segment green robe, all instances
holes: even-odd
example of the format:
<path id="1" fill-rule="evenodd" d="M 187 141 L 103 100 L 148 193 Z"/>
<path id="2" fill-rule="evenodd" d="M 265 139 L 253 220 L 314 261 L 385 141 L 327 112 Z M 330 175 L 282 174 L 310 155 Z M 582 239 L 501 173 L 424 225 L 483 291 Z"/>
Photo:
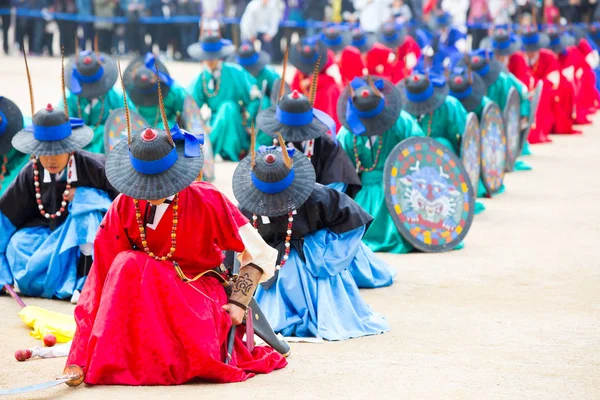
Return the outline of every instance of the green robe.
<path id="1" fill-rule="evenodd" d="M 509 91 L 511 87 L 514 87 L 519 95 L 521 101 L 520 105 L 521 117 L 525 117 L 528 118 L 530 114 L 530 101 L 527 92 L 527 87 L 511 73 L 501 72 L 498 78 L 487 90 L 486 94 L 490 99 L 498 104 L 503 111 L 505 108 Z M 525 162 L 518 161 L 515 165 L 515 170 L 532 170 Z M 531 154 L 528 141 L 526 142 L 523 149 L 522 155 L 527 155 Z"/>
<path id="2" fill-rule="evenodd" d="M 424 115 L 419 118 L 419 124 L 425 135 L 430 137 L 450 148 L 454 150 L 455 154 L 460 154 L 460 139 L 465 130 L 467 113 L 466 109 L 462 105 L 459 100 L 447 95 L 444 103 L 436 110 L 431 114 Z M 431 120 L 431 129 L 428 128 Z"/>
<path id="3" fill-rule="evenodd" d="M 83 149 L 95 153 L 105 153 L 104 146 L 104 125 L 109 115 L 111 110 L 122 108 L 124 107 L 123 95 L 111 88 L 90 110 L 87 109 L 90 104 L 89 100 L 81 98 L 79 102 L 80 104 L 78 109 L 78 96 L 71 93 L 67 93 L 67 101 L 69 109 L 69 116 L 82 118 L 85 124 L 94 130 L 94 137 L 91 143 Z M 61 101 L 61 108 L 64 103 Z M 80 108 L 81 114 L 78 113 Z"/>
<path id="4" fill-rule="evenodd" d="M 245 127 L 240 103 L 249 114 L 247 125 L 255 119 L 260 105 L 258 98 L 251 99 L 250 95 L 253 86 L 256 86 L 256 79 L 241 67 L 237 65 L 223 62 L 219 82 L 215 84 L 215 88 L 219 86 L 218 94 L 208 88 L 208 84 L 212 78 L 212 73 L 205 68 L 192 83 L 189 91 L 200 108 L 206 104 L 211 110 L 211 118 L 210 123 L 211 129 L 210 138 L 214 153 L 219 154 L 225 159 L 237 161 L 247 152 L 250 146 L 250 137 Z M 203 80 L 206 84 L 206 94 L 203 85 Z"/>
<path id="5" fill-rule="evenodd" d="M 485 96 L 483 96 L 479 106 L 473 111 L 478 118 L 479 121 L 481 121 L 483 111 L 487 105 L 493 103 L 493 102 L 489 97 Z"/>
<path id="6" fill-rule="evenodd" d="M 175 124 L 178 114 L 183 112 L 183 107 L 185 99 L 188 95 L 185 89 L 176 83 L 173 83 L 166 97 L 163 99 L 166 113 L 169 125 L 170 128 Z M 160 129 L 164 129 L 159 107 L 158 105 L 148 106 L 141 106 L 133 104 L 138 113 L 152 126 Z M 156 93 L 154 96 L 158 96 Z"/>
<path id="7" fill-rule="evenodd" d="M 29 155 L 24 154 L 13 148 L 6 154 L 8 161 L 6 168 L 6 175 L 5 173 L 4 178 L 0 183 L 0 196 L 3 194 L 20 172 L 22 168 L 26 165 L 29 160 Z M 3 155 L 0 159 L 0 164 L 4 163 L 3 162 Z"/>
<path id="8" fill-rule="evenodd" d="M 373 144 L 372 149 L 366 145 L 370 144 L 369 137 L 363 136 L 357 137 L 358 156 L 362 165 L 368 168 L 373 165 L 376 152 L 381 139 L 383 141 L 383 145 L 376 169 L 370 172 L 362 172 L 360 176 L 362 184 L 362 188 L 357 194 L 354 200 L 374 218 L 362 240 L 374 251 L 398 253 L 408 253 L 414 249 L 409 243 L 405 241 L 397 229 L 387 208 L 384 197 L 383 174 L 385 162 L 390 153 L 397 144 L 408 137 L 424 135 L 416 121 L 405 111 L 401 111 L 400 115 L 395 125 Z M 338 134 L 339 143 L 348 155 L 352 162 L 356 166 L 354 147 L 354 134 L 342 127 Z"/>
<path id="9" fill-rule="evenodd" d="M 262 100 L 261 109 L 265 109 L 270 107 L 271 103 L 269 94 L 271 93 L 274 81 L 280 78 L 279 74 L 270 66 L 267 65 L 260 71 L 256 77 L 257 85 L 258 89 L 262 91 L 264 83 L 266 81 L 266 90 L 265 95 Z M 268 146 L 273 145 L 273 138 L 272 138 L 262 131 L 258 131 L 256 139 L 256 144 L 258 148 L 263 145 Z"/>

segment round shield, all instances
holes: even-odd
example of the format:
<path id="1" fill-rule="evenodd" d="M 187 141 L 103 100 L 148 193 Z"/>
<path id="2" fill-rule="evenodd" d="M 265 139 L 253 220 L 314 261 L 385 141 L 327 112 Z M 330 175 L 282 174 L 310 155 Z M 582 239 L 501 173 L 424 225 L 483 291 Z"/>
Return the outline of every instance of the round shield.
<path id="1" fill-rule="evenodd" d="M 499 107 L 494 103 L 490 103 L 484 109 L 480 123 L 481 143 L 481 178 L 488 193 L 491 195 L 497 192 L 501 188 L 504 178 L 506 162 L 506 139 L 504 125 Z"/>
<path id="2" fill-rule="evenodd" d="M 520 98 L 515 88 L 513 86 L 509 91 L 505 107 L 503 113 L 503 117 L 506 135 L 507 148 L 506 153 L 506 162 L 505 169 L 507 173 L 513 171 L 515 163 L 520 155 L 521 148 L 520 125 Z"/>
<path id="3" fill-rule="evenodd" d="M 480 139 L 479 122 L 477 116 L 473 113 L 469 113 L 467 117 L 466 127 L 461 139 L 461 159 L 470 180 L 474 192 L 477 193 L 478 191 L 481 167 L 480 166 L 481 154 Z"/>
<path id="4" fill-rule="evenodd" d="M 104 136 L 104 145 L 105 153 L 110 152 L 117 143 L 124 139 L 127 140 L 127 121 L 125 108 L 110 110 L 110 114 L 105 123 Z M 148 124 L 143 117 L 136 112 L 130 109 L 129 112 L 131 128 L 132 133 L 138 132 L 148 126 Z"/>
<path id="5" fill-rule="evenodd" d="M 211 182 L 215 179 L 214 168 L 214 157 L 210 140 L 210 135 L 204 132 L 204 128 L 205 124 L 203 120 L 200 108 L 197 105 L 195 101 L 191 96 L 187 96 L 184 101 L 183 110 L 181 116 L 184 129 L 193 134 L 197 134 L 204 133 L 204 138 L 203 153 L 204 157 L 203 176 L 203 181 Z"/>
<path id="6" fill-rule="evenodd" d="M 384 173 L 384 181 L 386 204 L 400 234 L 417 249 L 426 252 L 442 252 L 452 250 L 464 239 L 470 228 L 474 215 L 475 194 L 464 166 L 452 150 L 430 138 L 424 137 L 413 137 L 403 141 L 394 148 L 386 161 Z"/>

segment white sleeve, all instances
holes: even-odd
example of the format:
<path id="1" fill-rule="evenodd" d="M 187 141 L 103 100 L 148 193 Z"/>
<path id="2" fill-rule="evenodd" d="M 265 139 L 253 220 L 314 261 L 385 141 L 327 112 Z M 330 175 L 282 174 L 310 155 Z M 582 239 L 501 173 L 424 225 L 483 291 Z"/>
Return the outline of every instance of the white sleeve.
<path id="1" fill-rule="evenodd" d="M 587 55 L 585 59 L 592 69 L 595 69 L 599 64 L 599 57 L 597 52 L 596 51 L 592 51 Z"/>
<path id="2" fill-rule="evenodd" d="M 560 73 L 557 71 L 553 71 L 547 75 L 547 79 L 552 83 L 554 89 L 557 89 L 559 85 L 560 81 Z"/>
<path id="3" fill-rule="evenodd" d="M 262 238 L 256 229 L 249 223 L 239 228 L 239 234 L 246 249 L 241 253 L 237 255 L 240 262 L 240 268 L 252 263 L 261 268 L 263 272 L 260 282 L 264 282 L 271 278 L 274 274 L 278 254 L 277 250 L 269 246 Z"/>
<path id="4" fill-rule="evenodd" d="M 247 7 L 242 16 L 240 23 L 241 39 L 244 40 L 248 40 L 254 36 L 254 30 L 252 22 L 253 18 L 252 14 L 254 14 L 254 7 L 252 1 Z"/>

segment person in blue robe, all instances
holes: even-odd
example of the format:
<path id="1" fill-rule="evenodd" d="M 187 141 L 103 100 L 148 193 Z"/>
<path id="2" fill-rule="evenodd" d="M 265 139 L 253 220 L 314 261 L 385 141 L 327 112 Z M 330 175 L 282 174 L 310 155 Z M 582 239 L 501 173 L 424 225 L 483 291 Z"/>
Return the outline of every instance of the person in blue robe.
<path id="1" fill-rule="evenodd" d="M 383 333 L 390 329 L 385 318 L 373 312 L 361 297 L 351 271 L 358 264 L 371 262 L 360 246 L 363 235 L 372 218 L 348 196 L 331 188 L 315 183 L 315 172 L 309 160 L 300 152 L 293 149 L 282 151 L 273 147 L 260 149 L 240 163 L 234 175 L 233 186 L 234 194 L 244 215 L 248 217 L 266 242 L 279 251 L 275 276 L 260 286 L 255 295 L 256 299 L 275 332 L 285 336 L 314 337 L 330 340 L 341 340 Z"/>
<path id="2" fill-rule="evenodd" d="M 81 119 L 67 117 L 65 112 L 49 106 L 33 115 L 33 124 L 16 134 L 12 141 L 14 148 L 23 153 L 33 155 L 33 159 L 26 165 L 0 198 L 0 286 L 14 284 L 22 294 L 29 296 L 77 300 L 92 262 L 92 244 L 104 214 L 117 194 L 106 179 L 104 171 L 104 156 L 80 150 L 92 141 L 94 134 L 91 128 L 84 125 Z"/>

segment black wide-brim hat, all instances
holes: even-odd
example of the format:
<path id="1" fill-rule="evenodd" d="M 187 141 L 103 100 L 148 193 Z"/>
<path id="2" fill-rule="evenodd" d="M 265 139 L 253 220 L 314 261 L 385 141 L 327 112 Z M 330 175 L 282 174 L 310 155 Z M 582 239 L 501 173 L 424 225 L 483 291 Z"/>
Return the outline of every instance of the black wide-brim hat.
<path id="1" fill-rule="evenodd" d="M 96 99 L 106 95 L 116 82 L 118 75 L 118 70 L 116 61 L 111 57 L 104 53 L 99 53 L 103 71 L 102 76 L 96 81 L 87 83 L 78 80 L 81 90 L 78 94 L 72 83 L 73 75 L 73 68 L 75 65 L 78 70 L 84 68 L 82 64 L 85 57 L 90 56 L 95 63 L 96 61 L 96 54 L 88 51 L 84 51 L 79 54 L 77 61 L 75 60 L 75 56 L 70 57 L 65 66 L 65 85 L 71 92 L 81 98 L 90 99 Z"/>
<path id="2" fill-rule="evenodd" d="M 547 48 L 557 54 L 563 53 L 568 47 L 573 46 L 575 42 L 575 38 L 569 35 L 562 33 L 558 33 L 558 35 L 548 35 L 549 39 L 548 46 Z"/>
<path id="3" fill-rule="evenodd" d="M 0 155 L 5 155 L 13 148 L 11 141 L 16 134 L 23 129 L 23 116 L 18 106 L 10 100 L 4 97 L 0 96 Z"/>
<path id="4" fill-rule="evenodd" d="M 328 59 L 327 48 L 320 40 L 308 39 L 307 42 L 306 39 L 295 45 L 291 46 L 290 50 L 289 59 L 293 66 L 305 75 L 312 75 L 316 64 L 320 57 L 320 72 L 324 69 L 327 64 Z M 311 53 L 310 60 L 303 55 L 303 49 L 308 46 L 315 51 Z"/>
<path id="5" fill-rule="evenodd" d="M 362 53 L 366 53 L 370 51 L 373 47 L 377 41 L 377 35 L 371 32 L 363 32 L 364 36 L 363 37 L 362 43 L 357 43 L 353 36 L 349 44 L 349 45 L 354 47 L 358 49 Z"/>
<path id="6" fill-rule="evenodd" d="M 136 106 L 145 106 L 143 107 L 155 106 L 159 104 L 157 85 L 150 85 L 146 88 L 140 87 L 136 81 L 136 75 L 144 70 L 151 76 L 156 76 L 156 71 L 153 66 L 152 70 L 146 66 L 146 56 L 143 57 L 139 57 L 130 63 L 123 73 L 123 82 L 128 95 Z M 157 59 L 154 59 L 160 73 L 169 76 L 169 71 L 163 63 Z M 170 86 L 161 80 L 160 81 L 163 99 L 167 97 L 170 90 Z"/>
<path id="7" fill-rule="evenodd" d="M 521 40 L 520 40 L 523 50 L 527 52 L 531 52 L 538 51 L 545 48 L 548 48 L 550 40 L 548 36 L 542 32 L 537 32 L 538 37 L 537 41 L 533 43 L 529 43 L 527 38 L 528 32 L 521 35 Z"/>
<path id="8" fill-rule="evenodd" d="M 433 87 L 433 94 L 426 100 L 418 102 L 412 101 L 408 98 L 406 91 L 406 84 L 405 80 L 401 80 L 396 86 L 400 93 L 403 109 L 414 117 L 419 117 L 419 116 L 432 113 L 443 105 L 449 93 L 449 88 L 447 83 L 441 86 L 437 86 L 432 83 Z M 412 79 L 411 75 L 408 79 Z"/>
<path id="9" fill-rule="evenodd" d="M 315 171 L 310 160 L 299 151 L 295 151 L 292 158 L 293 162 L 294 178 L 289 187 L 278 193 L 268 194 L 258 189 L 253 182 L 252 176 L 251 155 L 244 158 L 238 165 L 234 173 L 232 185 L 234 195 L 241 207 L 256 215 L 271 217 L 278 217 L 289 213 L 303 205 L 314 190 L 316 179 Z M 271 149 L 256 153 L 256 171 L 268 173 L 264 159 L 267 154 L 275 154 L 279 160 L 282 158 L 280 150 Z M 266 182 L 275 181 L 266 176 L 262 179 Z M 280 162 L 280 168 L 287 168 Z"/>
<path id="10" fill-rule="evenodd" d="M 263 68 L 267 65 L 271 63 L 271 56 L 267 53 L 263 51 L 254 53 L 257 55 L 256 60 L 252 60 L 253 62 L 244 65 L 245 60 L 236 53 L 229 56 L 227 60 L 230 62 L 238 64 L 242 67 L 253 76 L 258 75 Z"/>
<path id="11" fill-rule="evenodd" d="M 283 139 L 287 142 L 300 142 L 317 138 L 326 135 L 330 130 L 327 124 L 321 121 L 316 113 L 321 114 L 322 112 L 313 109 L 308 99 L 304 96 L 298 95 L 298 91 L 293 94 L 285 96 L 280 102 L 266 109 L 260 111 L 257 117 L 257 127 L 271 137 L 277 138 L 277 133 L 281 133 Z M 329 122 L 335 131 L 335 124 L 329 116 L 325 116 L 330 120 Z M 290 125 L 294 123 L 307 122 L 310 118 L 310 122 L 300 125 Z M 335 135 L 336 131 L 331 133 Z"/>
<path id="12" fill-rule="evenodd" d="M 94 139 L 94 133 L 91 128 L 83 124 L 83 120 L 76 118 L 70 118 L 68 121 L 63 111 L 49 108 L 39 111 L 33 116 L 33 124 L 17 133 L 12 140 L 12 146 L 19 151 L 25 154 L 40 156 L 48 156 L 65 154 L 80 150 L 89 144 Z M 68 136 L 58 140 L 41 140 L 37 139 L 35 133 L 36 125 L 42 128 L 51 128 L 61 125 L 69 132 Z"/>
<path id="13" fill-rule="evenodd" d="M 130 147 L 126 138 L 116 145 L 107 157 L 105 168 L 106 176 L 113 187 L 118 191 L 132 198 L 142 200 L 156 200 L 170 197 L 180 192 L 194 182 L 201 172 L 204 161 L 203 152 L 199 151 L 198 157 L 186 157 L 184 140 L 175 140 L 177 160 L 170 168 L 163 172 L 156 174 L 145 174 L 137 171 L 132 164 L 129 155 Z M 168 147 L 172 149 L 172 145 L 168 141 L 165 131 L 155 129 L 159 136 L 147 151 L 162 151 L 161 147 Z M 141 142 L 140 137 L 144 130 L 136 135 Z"/>
<path id="14" fill-rule="evenodd" d="M 404 25 L 397 25 L 394 23 L 386 23 L 381 27 L 378 37 L 378 42 L 392 50 L 396 51 L 398 47 L 404 43 L 407 34 Z"/>
<path id="15" fill-rule="evenodd" d="M 400 92 L 392 82 L 377 76 L 370 76 L 374 82 L 383 81 L 383 87 L 377 89 L 384 95 L 385 106 L 383 110 L 377 115 L 371 118 L 363 118 L 359 117 L 359 120 L 366 129 L 364 135 L 367 136 L 376 135 L 380 136 L 394 126 L 397 121 L 402 109 L 402 100 Z M 349 100 L 351 96 L 350 89 L 352 82 L 345 87 L 340 96 L 337 105 L 337 112 L 340 123 L 348 130 L 352 132 L 353 130 L 348 121 L 347 110 Z M 368 77 L 361 77 L 360 79 L 367 83 Z"/>
<path id="16" fill-rule="evenodd" d="M 200 41 L 189 46 L 187 50 L 189 56 L 198 61 L 222 60 L 230 56 L 235 53 L 235 46 L 228 40 L 218 38 L 218 41 L 211 38 L 204 38 Z M 217 45 L 217 49 L 214 50 L 208 46 Z M 218 42 L 221 44 L 216 44 Z"/>
<path id="17" fill-rule="evenodd" d="M 350 33 L 348 30 L 343 27 L 339 26 L 331 26 L 324 28 L 319 37 L 322 43 L 329 49 L 335 52 L 339 52 L 345 49 L 349 44 L 351 40 Z"/>
<path id="18" fill-rule="evenodd" d="M 480 106 L 482 98 L 484 97 L 486 92 L 486 88 L 485 84 L 480 76 L 477 73 L 473 72 L 472 73 L 471 94 L 464 98 L 456 97 L 451 89 L 451 85 L 449 83 L 449 95 L 457 98 L 468 112 L 473 112 Z M 450 80 L 454 79 L 458 76 L 460 76 L 464 79 L 468 79 L 467 78 L 466 74 L 462 74 L 458 75 L 451 75 Z"/>
<path id="19" fill-rule="evenodd" d="M 521 43 L 519 39 L 516 35 L 512 35 L 505 41 L 500 41 L 496 40 L 493 36 L 484 38 L 480 43 L 479 48 L 494 52 L 496 54 L 502 56 L 509 56 L 519 51 L 521 47 Z"/>

